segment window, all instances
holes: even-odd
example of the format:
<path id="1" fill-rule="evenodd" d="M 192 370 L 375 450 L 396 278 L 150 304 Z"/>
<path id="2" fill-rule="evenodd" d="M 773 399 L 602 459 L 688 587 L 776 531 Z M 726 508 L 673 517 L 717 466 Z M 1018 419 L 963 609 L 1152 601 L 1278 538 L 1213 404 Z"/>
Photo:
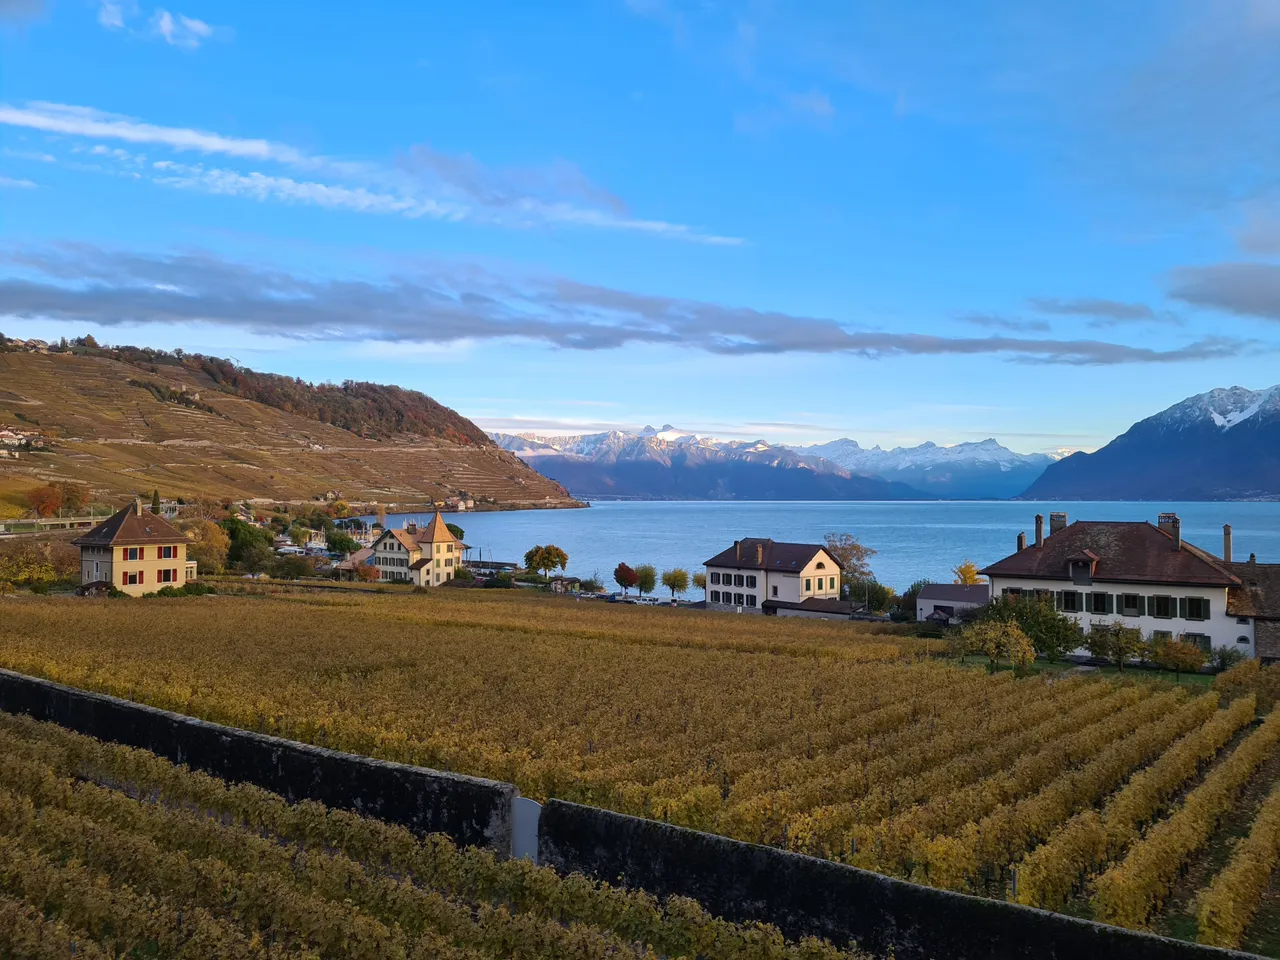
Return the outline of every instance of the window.
<path id="1" fill-rule="evenodd" d="M 450 543 L 446 545 L 446 553 L 453 553 L 453 545 L 454 544 Z"/>
<path id="2" fill-rule="evenodd" d="M 177 569 L 171 568 L 158 571 L 158 580 L 162 583 L 173 583 L 177 582 Z"/>
<path id="3" fill-rule="evenodd" d="M 124 559 L 128 561 L 136 561 L 142 559 L 142 548 L 134 547 L 129 547 L 124 549 Z"/>
<path id="4" fill-rule="evenodd" d="M 127 585 L 138 585 L 143 584 L 144 580 L 143 572 L 140 571 L 136 572 L 122 572 L 122 584 Z"/>
<path id="5" fill-rule="evenodd" d="M 835 577 L 829 577 L 829 588 L 833 590 L 837 588 L 837 582 Z"/>
<path id="6" fill-rule="evenodd" d="M 713 584 L 718 584 L 721 582 L 720 575 L 718 572 L 710 572 L 710 582 Z"/>
<path id="7" fill-rule="evenodd" d="M 716 590 L 712 590 L 710 593 L 710 602 L 716 603 L 720 603 L 720 591 Z"/>
<path id="8" fill-rule="evenodd" d="M 1083 595 L 1077 591 L 1062 591 L 1061 596 L 1062 600 L 1061 604 L 1061 608 L 1064 612 L 1075 613 L 1083 612 Z"/>
<path id="9" fill-rule="evenodd" d="M 1187 619 L 1201 621 L 1208 620 L 1210 617 L 1209 601 L 1205 598 L 1193 597 L 1185 598 L 1186 611 L 1182 615 Z"/>
<path id="10" fill-rule="evenodd" d="M 1250 642 L 1248 636 L 1239 636 L 1237 639 L 1237 643 L 1242 644 L 1246 644 L 1246 645 Z"/>
<path id="11" fill-rule="evenodd" d="M 734 604 L 738 606 L 744 605 L 744 595 L 741 593 L 734 593 Z"/>
<path id="12" fill-rule="evenodd" d="M 771 589 L 771 594 L 774 598 L 778 596 L 778 588 L 775 584 Z"/>
<path id="13" fill-rule="evenodd" d="M 812 583 L 811 579 L 806 578 L 804 582 L 804 592 L 811 592 L 812 588 Z"/>
<path id="14" fill-rule="evenodd" d="M 748 607 L 755 607 L 757 598 L 754 594 L 747 594 L 745 598 L 746 603 L 744 604 Z"/>
<path id="15" fill-rule="evenodd" d="M 1150 616 L 1161 619 L 1169 619 L 1173 618 L 1175 609 L 1174 602 L 1174 598 L 1167 596 L 1154 596 L 1149 598 L 1148 611 Z"/>
<path id="16" fill-rule="evenodd" d="M 1237 617 L 1237 624 L 1246 625 L 1250 623 L 1250 617 Z"/>
<path id="17" fill-rule="evenodd" d="M 733 585 L 741 587 L 745 585 L 745 579 L 744 575 L 738 574 L 734 576 L 734 580 Z"/>
<path id="18" fill-rule="evenodd" d="M 825 563 L 821 561 L 816 564 L 816 569 L 821 570 L 825 569 Z"/>
<path id="19" fill-rule="evenodd" d="M 1021 597 L 1023 592 L 1022 588 L 1010 587 L 1002 588 L 1002 595 L 1015 600 Z"/>
<path id="20" fill-rule="evenodd" d="M 755 588 L 757 585 L 757 577 L 753 575 L 747 575 L 745 579 L 746 581 L 745 585 L 750 588 Z"/>
<path id="21" fill-rule="evenodd" d="M 1154 642 L 1167 642 L 1172 640 L 1172 632 L 1163 630 L 1153 630 L 1150 639 Z"/>
<path id="22" fill-rule="evenodd" d="M 1141 596 L 1134 594 L 1122 594 L 1120 597 L 1120 608 L 1119 612 L 1124 616 L 1139 617 L 1144 615 L 1144 609 L 1145 605 Z"/>
<path id="23" fill-rule="evenodd" d="M 1107 593 L 1093 592 L 1088 595 L 1088 612 L 1092 614 L 1107 614 L 1113 612 L 1113 596 Z"/>

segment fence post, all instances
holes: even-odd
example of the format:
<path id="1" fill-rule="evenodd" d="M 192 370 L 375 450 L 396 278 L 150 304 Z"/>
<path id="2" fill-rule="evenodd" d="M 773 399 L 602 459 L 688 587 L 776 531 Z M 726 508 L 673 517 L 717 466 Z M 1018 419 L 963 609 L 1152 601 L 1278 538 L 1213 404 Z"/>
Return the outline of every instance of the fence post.
<path id="1" fill-rule="evenodd" d="M 542 805 L 528 798 L 517 795 L 512 800 L 512 827 L 511 856 L 515 859 L 528 859 L 536 864 L 538 860 L 539 827 Z"/>

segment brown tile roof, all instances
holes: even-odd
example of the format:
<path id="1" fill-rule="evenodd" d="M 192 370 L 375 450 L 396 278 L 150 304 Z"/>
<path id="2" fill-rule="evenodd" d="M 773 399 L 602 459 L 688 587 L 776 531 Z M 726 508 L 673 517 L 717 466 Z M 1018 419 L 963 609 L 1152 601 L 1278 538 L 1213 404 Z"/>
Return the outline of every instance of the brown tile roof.
<path id="1" fill-rule="evenodd" d="M 335 569 L 344 570 L 353 570 L 358 566 L 365 565 L 367 560 L 372 556 L 373 552 L 372 548 L 368 547 L 363 547 L 351 554 L 349 558 L 339 562 L 334 565 Z"/>
<path id="2" fill-rule="evenodd" d="M 1247 616 L 1268 619 L 1280 619 L 1280 564 L 1261 564 L 1254 562 L 1235 562 L 1228 565 L 1241 582 L 1239 586 L 1230 589 L 1228 595 L 1228 613 L 1233 616 Z"/>
<path id="3" fill-rule="evenodd" d="M 141 501 L 135 501 L 112 516 L 82 536 L 73 539 L 72 544 L 90 546 L 133 545 L 156 543 L 167 544 L 186 541 L 186 536 L 171 524 L 142 505 Z"/>
<path id="4" fill-rule="evenodd" d="M 737 542 L 733 546 L 704 562 L 706 566 L 765 570 L 779 572 L 800 572 L 818 552 L 827 552 L 823 545 L 776 542 L 770 539 L 748 538 Z M 839 561 L 828 553 L 836 567 L 840 567 Z"/>
<path id="5" fill-rule="evenodd" d="M 863 609 L 863 605 L 851 601 L 832 598 L 809 597 L 799 602 L 770 599 L 765 600 L 761 605 L 762 609 L 771 610 L 784 609 L 826 613 L 848 617 Z"/>
<path id="6" fill-rule="evenodd" d="M 419 542 L 441 543 L 454 542 L 461 542 L 448 529 L 441 513 L 437 510 L 431 521 L 417 535 Z"/>
<path id="7" fill-rule="evenodd" d="M 984 568 L 980 573 L 991 576 L 1070 580 L 1069 561 L 1093 558 L 1093 579 L 1098 581 L 1178 584 L 1229 587 L 1239 582 L 1223 561 L 1184 540 L 1181 549 L 1175 549 L 1173 537 L 1149 522 L 1078 521 L 1046 537 L 1042 548 L 1031 545 Z"/>

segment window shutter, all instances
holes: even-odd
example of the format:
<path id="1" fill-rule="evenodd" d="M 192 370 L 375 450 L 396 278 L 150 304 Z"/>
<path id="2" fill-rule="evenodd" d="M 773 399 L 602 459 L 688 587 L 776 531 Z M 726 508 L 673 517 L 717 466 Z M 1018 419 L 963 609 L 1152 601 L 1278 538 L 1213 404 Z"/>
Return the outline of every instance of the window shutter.
<path id="1" fill-rule="evenodd" d="M 1145 604 L 1145 597 L 1138 595 L 1137 598 L 1137 616 L 1141 617 L 1146 615 Z"/>
<path id="2" fill-rule="evenodd" d="M 1183 619 L 1187 619 L 1187 609 L 1188 607 L 1187 598 L 1183 597 L 1178 599 L 1178 616 Z"/>
<path id="3" fill-rule="evenodd" d="M 1055 595 L 1055 607 L 1058 611 L 1063 609 L 1063 591 L 1057 591 Z"/>
<path id="4" fill-rule="evenodd" d="M 1203 616 L 1206 621 L 1211 618 L 1211 602 L 1209 598 L 1204 598 L 1202 601 L 1202 608 Z"/>
<path id="5" fill-rule="evenodd" d="M 1104 594 L 1105 611 L 1108 615 L 1114 612 L 1114 595 L 1108 593 Z"/>

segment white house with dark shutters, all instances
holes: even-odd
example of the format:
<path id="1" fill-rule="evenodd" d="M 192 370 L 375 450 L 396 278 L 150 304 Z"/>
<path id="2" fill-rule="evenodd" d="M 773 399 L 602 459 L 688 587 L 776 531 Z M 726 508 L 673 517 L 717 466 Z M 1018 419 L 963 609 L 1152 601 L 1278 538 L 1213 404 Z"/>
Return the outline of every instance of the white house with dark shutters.
<path id="1" fill-rule="evenodd" d="M 1033 595 L 1052 598 L 1056 608 L 1076 620 L 1084 633 L 1094 626 L 1118 621 L 1141 630 L 1146 639 L 1177 638 L 1199 645 L 1204 651 L 1225 646 L 1255 656 L 1255 627 L 1260 617 L 1258 590 L 1252 586 L 1248 570 L 1276 566 L 1234 563 L 1231 558 L 1231 527 L 1224 527 L 1223 558 L 1183 541 L 1177 514 L 1160 514 L 1157 523 L 1077 521 L 1068 525 L 1066 513 L 1053 513 L 1046 536 L 1042 516 L 1035 517 L 1035 541 L 1029 545 L 1019 533 L 1016 552 L 980 571 L 990 579 L 992 597 Z"/>
<path id="2" fill-rule="evenodd" d="M 705 563 L 707 609 L 780 615 L 847 618 L 854 610 L 853 604 L 840 600 L 842 570 L 839 562 L 823 545 L 776 542 L 770 539 L 751 538 L 738 541 Z"/>

